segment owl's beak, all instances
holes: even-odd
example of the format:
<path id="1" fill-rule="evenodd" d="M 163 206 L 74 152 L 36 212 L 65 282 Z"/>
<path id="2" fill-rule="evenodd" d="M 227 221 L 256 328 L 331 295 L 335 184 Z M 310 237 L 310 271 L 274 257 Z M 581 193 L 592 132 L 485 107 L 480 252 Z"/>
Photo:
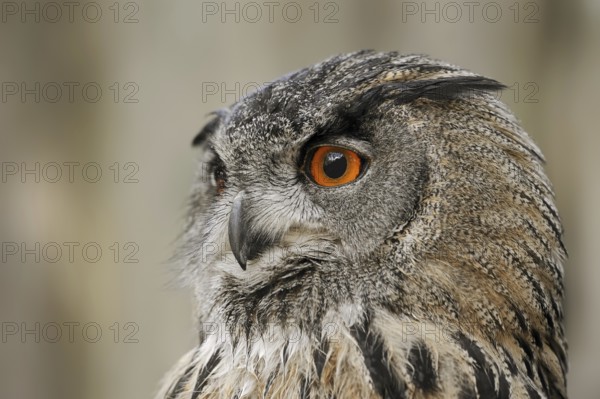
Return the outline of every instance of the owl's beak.
<path id="1" fill-rule="evenodd" d="M 243 270 L 246 270 L 247 261 L 254 259 L 267 247 L 272 244 L 274 240 L 267 234 L 252 227 L 248 217 L 248 212 L 244 197 L 244 191 L 240 191 L 234 199 L 229 219 L 228 228 L 228 233 L 229 241 L 233 254 Z"/>

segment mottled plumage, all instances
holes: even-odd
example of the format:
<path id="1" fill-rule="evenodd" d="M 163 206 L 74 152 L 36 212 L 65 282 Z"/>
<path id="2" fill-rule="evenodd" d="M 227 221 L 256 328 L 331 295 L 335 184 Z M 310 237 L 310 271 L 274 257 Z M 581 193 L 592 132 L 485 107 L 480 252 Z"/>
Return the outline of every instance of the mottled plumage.
<path id="1" fill-rule="evenodd" d="M 158 398 L 566 398 L 566 345 L 562 326 L 563 258 L 562 229 L 540 151 L 493 93 L 503 85 L 455 66 L 421 56 L 365 51 L 335 57 L 282 78 L 217 114 L 193 142 L 201 150 L 201 171 L 193 192 L 190 218 L 182 251 L 183 277 L 195 290 L 201 342 L 174 368 Z M 368 167 L 354 182 L 338 187 L 320 187 L 308 178 L 303 165 L 307 152 L 316 142 L 347 146 L 367 155 Z"/>

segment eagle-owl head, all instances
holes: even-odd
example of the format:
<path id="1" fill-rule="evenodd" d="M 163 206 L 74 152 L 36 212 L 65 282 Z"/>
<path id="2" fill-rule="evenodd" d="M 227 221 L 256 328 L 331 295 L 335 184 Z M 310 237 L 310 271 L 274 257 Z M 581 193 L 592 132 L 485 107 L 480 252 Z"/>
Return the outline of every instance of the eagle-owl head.
<path id="1" fill-rule="evenodd" d="M 335 57 L 282 78 L 218 112 L 194 140 L 201 157 L 183 249 L 186 280 L 196 288 L 199 321 L 220 323 L 227 328 L 233 354 L 239 344 L 245 348 L 247 364 L 261 357 L 268 363 L 268 349 L 252 350 L 251 337 L 276 324 L 284 342 L 290 325 L 305 334 L 308 348 L 322 348 L 324 364 L 331 360 L 331 341 L 324 349 L 324 324 L 333 322 L 340 337 L 348 336 L 365 358 L 379 354 L 381 364 L 366 361 L 372 388 L 379 393 L 396 392 L 379 379 L 387 372 L 400 388 L 437 392 L 508 393 L 520 393 L 556 397 L 564 394 L 565 350 L 562 327 L 562 231 L 549 182 L 544 173 L 542 154 L 495 95 L 502 84 L 452 65 L 421 56 L 365 51 Z M 214 341 L 204 353 L 211 360 L 222 343 Z M 306 365 L 305 382 L 319 369 Z M 413 361 L 416 347 L 425 357 Z M 420 379 L 410 374 L 424 368 Z"/>

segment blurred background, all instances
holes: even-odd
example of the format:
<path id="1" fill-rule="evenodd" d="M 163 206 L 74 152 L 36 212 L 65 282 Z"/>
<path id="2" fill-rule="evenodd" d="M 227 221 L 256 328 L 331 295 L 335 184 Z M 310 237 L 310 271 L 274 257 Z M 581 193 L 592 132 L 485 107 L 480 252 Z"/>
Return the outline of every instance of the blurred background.
<path id="1" fill-rule="evenodd" d="M 251 2 L 151 1 L 89 1 L 76 2 L 2 1 L 0 29 L 1 134 L 0 237 L 2 248 L 0 271 L 0 399 L 51 398 L 150 398 L 164 373 L 195 343 L 190 292 L 174 286 L 169 260 L 183 225 L 185 208 L 195 166 L 195 153 L 189 144 L 210 111 L 234 102 L 241 96 L 286 73 L 317 62 L 331 55 L 365 48 L 429 54 L 499 80 L 509 86 L 501 95 L 546 154 L 548 174 L 554 183 L 570 256 L 566 269 L 566 311 L 570 363 L 569 386 L 570 398 L 598 398 L 600 342 L 596 337 L 600 327 L 600 270 L 596 265 L 600 220 L 598 97 L 600 90 L 600 2 L 594 0 L 433 2 L 340 0 Z"/>

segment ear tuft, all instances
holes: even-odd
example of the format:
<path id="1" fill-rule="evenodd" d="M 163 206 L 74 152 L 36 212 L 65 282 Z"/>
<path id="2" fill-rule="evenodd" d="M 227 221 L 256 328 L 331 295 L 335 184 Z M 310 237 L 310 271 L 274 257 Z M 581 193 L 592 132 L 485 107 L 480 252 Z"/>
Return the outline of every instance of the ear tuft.
<path id="1" fill-rule="evenodd" d="M 194 147 L 199 146 L 205 142 L 209 136 L 210 136 L 216 131 L 222 120 L 227 113 L 223 110 L 217 110 L 219 111 L 214 111 L 208 114 L 214 116 L 197 134 L 192 141 L 192 146 Z"/>
<path id="2" fill-rule="evenodd" d="M 436 101 L 447 101 L 460 98 L 473 98 L 478 96 L 485 92 L 490 92 L 505 89 L 504 85 L 495 80 L 479 76 L 455 76 L 443 78 L 402 81 L 395 81 L 387 82 L 371 88 L 361 95 L 359 100 L 355 101 L 351 109 L 352 113 L 359 115 L 363 114 L 369 109 L 385 100 L 392 99 L 398 104 L 406 104 L 421 98 L 425 98 Z"/>

